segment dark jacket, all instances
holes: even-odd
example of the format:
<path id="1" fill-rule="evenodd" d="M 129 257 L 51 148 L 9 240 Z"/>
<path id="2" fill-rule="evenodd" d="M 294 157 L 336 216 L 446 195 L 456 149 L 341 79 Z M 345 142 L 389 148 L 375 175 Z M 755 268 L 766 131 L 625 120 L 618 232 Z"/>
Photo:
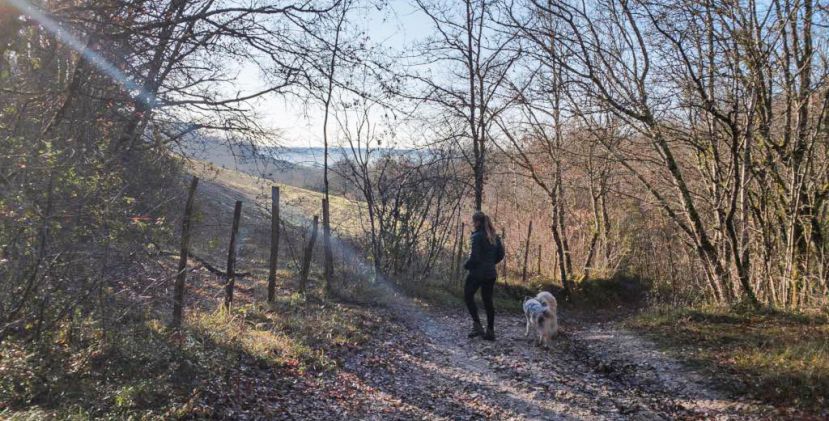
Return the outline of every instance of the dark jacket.
<path id="1" fill-rule="evenodd" d="M 504 256 L 504 249 L 502 244 L 500 238 L 496 236 L 495 244 L 490 244 L 483 229 L 472 233 L 471 238 L 470 256 L 463 266 L 468 270 L 471 277 L 483 280 L 497 278 L 496 264 L 502 260 Z"/>

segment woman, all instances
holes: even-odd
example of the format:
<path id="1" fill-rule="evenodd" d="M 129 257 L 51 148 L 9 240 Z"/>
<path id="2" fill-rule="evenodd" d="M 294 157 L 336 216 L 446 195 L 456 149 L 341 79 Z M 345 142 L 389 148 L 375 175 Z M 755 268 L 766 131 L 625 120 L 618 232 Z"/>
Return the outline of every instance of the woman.
<path id="1" fill-rule="evenodd" d="M 469 338 L 481 336 L 486 340 L 495 341 L 493 292 L 497 277 L 496 264 L 504 258 L 504 249 L 500 239 L 495 233 L 495 229 L 489 217 L 482 212 L 478 211 L 472 217 L 474 231 L 471 236 L 470 256 L 463 267 L 469 271 L 466 278 L 464 292 L 465 301 L 473 321 L 473 328 Z M 485 332 L 482 327 L 475 302 L 474 296 L 479 288 L 482 292 L 482 296 L 487 317 L 487 328 Z"/>

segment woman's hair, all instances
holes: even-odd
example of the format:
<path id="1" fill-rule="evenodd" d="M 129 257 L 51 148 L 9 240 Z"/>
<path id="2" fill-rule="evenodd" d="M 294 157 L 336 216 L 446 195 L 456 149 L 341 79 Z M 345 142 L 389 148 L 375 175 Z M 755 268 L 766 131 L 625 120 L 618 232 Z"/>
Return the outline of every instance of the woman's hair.
<path id="1" fill-rule="evenodd" d="M 483 230 L 486 238 L 490 244 L 495 244 L 496 240 L 496 233 L 495 228 L 489 216 L 479 210 L 473 214 L 473 221 L 476 227 Z"/>

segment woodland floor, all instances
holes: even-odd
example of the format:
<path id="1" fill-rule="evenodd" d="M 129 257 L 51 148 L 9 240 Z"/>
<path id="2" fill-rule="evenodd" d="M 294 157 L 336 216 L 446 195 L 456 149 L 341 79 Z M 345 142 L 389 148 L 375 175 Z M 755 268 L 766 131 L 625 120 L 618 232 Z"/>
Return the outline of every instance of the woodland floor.
<path id="1" fill-rule="evenodd" d="M 524 334 L 524 320 L 522 314 L 503 312 L 496 317 L 497 342 L 467 339 L 468 317 L 459 302 L 454 310 L 416 302 L 389 287 L 382 287 L 375 307 L 362 308 L 364 332 L 369 338 L 352 345 L 324 350 L 337 361 L 335 369 L 291 372 L 275 370 L 243 355 L 226 385 L 233 385 L 219 393 L 206 393 L 194 402 L 193 414 L 239 419 L 560 419 L 769 419 L 787 414 L 758 402 L 730 397 L 705 377 L 661 352 L 655 344 L 622 327 L 612 316 L 561 314 L 562 332 L 547 349 L 535 346 Z M 213 197 L 221 197 L 233 189 L 253 199 L 255 192 L 244 192 L 230 186 L 211 186 Z"/>
<path id="2" fill-rule="evenodd" d="M 533 345 L 524 335 L 523 316 L 516 314 L 500 314 L 496 324 L 497 342 L 467 339 L 468 316 L 460 311 L 430 309 L 389 291 L 388 306 L 375 309 L 380 320 L 370 340 L 360 346 L 338 352 L 339 368 L 321 373 L 310 373 L 289 379 L 275 379 L 272 371 L 240 365 L 240 374 L 248 377 L 248 386 L 236 392 L 237 401 L 230 395 L 204 401 L 214 416 L 242 419 L 509 419 L 754 419 L 781 416 L 774 408 L 753 401 L 732 399 L 719 392 L 701 376 L 656 350 L 653 344 L 609 322 L 584 321 L 574 316 L 562 315 L 563 333 L 546 349 Z M 259 397 L 253 407 L 245 403 L 251 393 Z"/>
<path id="3" fill-rule="evenodd" d="M 240 263 L 260 270 L 238 282 L 234 314 L 226 321 L 214 312 L 223 293 L 221 282 L 201 268 L 191 270 L 188 300 L 192 326 L 184 337 L 155 333 L 157 347 L 142 358 L 122 357 L 144 365 L 121 376 L 141 378 L 143 393 L 155 398 L 142 403 L 120 398 L 131 410 L 120 412 L 96 408 L 95 402 L 119 401 L 92 388 L 85 402 L 56 397 L 50 406 L 26 408 L 25 403 L 9 406 L 0 399 L 0 418 L 24 419 L 113 417 L 203 419 L 452 419 L 556 420 L 561 419 L 615 420 L 620 419 L 822 419 L 820 415 L 805 416 L 727 392 L 717 374 L 699 372 L 661 351 L 657 344 L 624 327 L 621 308 L 604 311 L 563 311 L 560 315 L 561 333 L 546 350 L 525 337 L 522 314 L 502 308 L 496 319 L 496 342 L 468 339 L 469 318 L 458 299 L 435 306 L 413 299 L 385 284 L 373 285 L 362 306 L 295 294 L 295 285 L 281 284 L 277 293 L 279 305 L 264 305 L 264 250 L 259 238 L 267 238 L 266 207 L 246 206 L 242 225 L 250 227 L 242 236 Z M 212 245 L 210 231 L 225 232 L 229 205 L 240 198 L 252 203 L 263 200 L 262 187 L 243 180 L 244 188 L 229 185 L 228 177 L 206 182 L 200 187 L 209 201 L 202 201 L 195 244 Z M 179 366 L 185 349 L 194 372 L 192 383 L 178 381 L 172 365 Z M 132 391 L 92 364 L 87 378 L 115 384 L 122 391 Z M 197 251 L 215 260 L 220 247 L 201 246 Z M 89 416 L 69 416 L 65 408 L 83 408 Z M 61 375 L 71 381 L 71 370 Z"/>

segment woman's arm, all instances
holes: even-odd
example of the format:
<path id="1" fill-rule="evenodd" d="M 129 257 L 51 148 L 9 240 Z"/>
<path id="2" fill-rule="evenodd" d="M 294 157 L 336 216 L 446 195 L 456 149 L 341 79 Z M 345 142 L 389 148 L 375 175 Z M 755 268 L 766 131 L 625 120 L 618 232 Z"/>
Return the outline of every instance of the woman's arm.
<path id="1" fill-rule="evenodd" d="M 471 240 L 470 255 L 463 267 L 468 270 L 475 267 L 480 264 L 480 248 L 481 236 L 476 233 L 471 236 Z"/>
<path id="2" fill-rule="evenodd" d="M 504 258 L 505 256 L 505 250 L 502 241 L 500 237 L 496 236 L 496 254 L 495 259 L 496 257 L 495 263 L 497 264 L 501 262 Z"/>

